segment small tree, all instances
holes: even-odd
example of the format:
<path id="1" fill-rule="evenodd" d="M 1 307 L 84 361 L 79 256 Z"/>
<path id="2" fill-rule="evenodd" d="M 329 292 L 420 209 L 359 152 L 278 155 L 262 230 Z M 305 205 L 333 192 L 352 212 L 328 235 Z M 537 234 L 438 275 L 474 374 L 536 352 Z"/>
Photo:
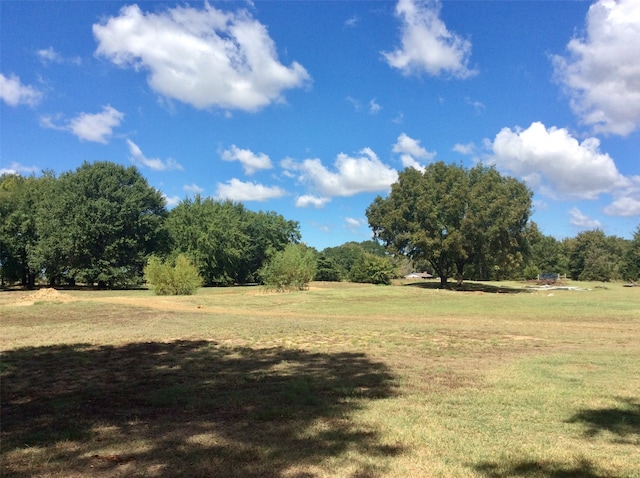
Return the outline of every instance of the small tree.
<path id="1" fill-rule="evenodd" d="M 285 249 L 274 254 L 269 261 L 260 271 L 260 275 L 266 287 L 269 289 L 280 291 L 303 290 L 307 289 L 309 283 L 314 277 L 316 269 L 316 258 L 313 250 L 308 248 L 302 244 L 288 244 Z"/>
<path id="2" fill-rule="evenodd" d="M 149 260 L 144 270 L 144 276 L 146 281 L 153 289 L 156 295 L 193 295 L 202 284 L 203 282 L 198 270 L 185 255 L 181 254 L 176 257 L 175 264 L 161 261 L 158 257 L 152 256 Z"/>
<path id="3" fill-rule="evenodd" d="M 350 276 L 351 281 L 361 283 L 383 284 L 387 285 L 391 283 L 391 279 L 396 275 L 396 268 L 389 257 L 383 257 L 370 253 L 364 253 L 356 262 L 351 269 Z"/>

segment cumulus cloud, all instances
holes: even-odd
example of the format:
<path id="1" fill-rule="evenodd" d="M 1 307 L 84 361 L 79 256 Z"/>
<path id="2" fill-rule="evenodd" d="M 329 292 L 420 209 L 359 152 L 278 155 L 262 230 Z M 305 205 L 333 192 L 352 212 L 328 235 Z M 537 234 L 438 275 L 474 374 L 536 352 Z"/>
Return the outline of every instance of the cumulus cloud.
<path id="1" fill-rule="evenodd" d="M 9 105 L 13 107 L 23 104 L 34 106 L 38 104 L 42 97 L 42 93 L 34 87 L 23 84 L 18 76 L 14 75 L 7 77 L 0 73 L 0 98 Z"/>
<path id="2" fill-rule="evenodd" d="M 127 139 L 127 143 L 130 151 L 130 159 L 136 166 L 147 167 L 155 171 L 174 170 L 183 170 L 182 165 L 170 158 L 164 161 L 157 158 L 147 158 L 138 146 L 132 140 Z"/>
<path id="3" fill-rule="evenodd" d="M 98 44 L 96 54 L 107 58 L 120 67 L 132 66 L 137 70 L 143 69 L 149 71 L 148 82 L 151 88 L 164 96 L 190 104 L 199 109 L 213 107 L 255 111 L 272 103 L 283 101 L 282 92 L 287 89 L 300 87 L 306 84 L 310 78 L 305 68 L 296 62 L 287 67 L 278 61 L 275 43 L 270 37 L 266 27 L 256 20 L 245 9 L 231 14 L 205 4 L 203 9 L 181 6 L 158 13 L 143 13 L 137 5 L 123 6 L 118 15 L 93 26 L 93 32 Z"/>
<path id="4" fill-rule="evenodd" d="M 252 182 L 244 182 L 234 178 L 224 184 L 220 183 L 217 184 L 216 193 L 217 198 L 241 202 L 246 201 L 264 201 L 284 196 L 287 193 L 282 189 L 278 187 L 270 187 L 260 184 Z"/>
<path id="5" fill-rule="evenodd" d="M 6 174 L 15 175 L 26 175 L 38 173 L 41 169 L 36 166 L 26 166 L 21 164 L 17 162 L 10 163 L 8 168 L 0 168 L 0 175 Z"/>
<path id="6" fill-rule="evenodd" d="M 400 70 L 406 75 L 425 72 L 432 76 L 438 76 L 446 74 L 459 78 L 465 78 L 475 75 L 476 71 L 468 67 L 468 63 L 471 52 L 471 42 L 449 31 L 443 21 L 439 18 L 441 6 L 440 0 L 399 0 L 396 9 L 396 15 L 402 19 L 401 36 L 402 46 L 391 52 L 383 52 L 382 55 L 389 65 Z"/>
<path id="7" fill-rule="evenodd" d="M 313 207 L 317 209 L 323 208 L 325 204 L 326 204 L 332 200 L 330 198 L 313 196 L 314 195 L 301 195 L 296 200 L 296 207 L 304 208 L 309 207 Z"/>
<path id="8" fill-rule="evenodd" d="M 232 145 L 229 149 L 222 152 L 221 154 L 221 158 L 226 161 L 238 161 L 242 164 L 245 174 L 250 175 L 259 170 L 268 169 L 272 168 L 270 157 L 263 153 L 255 154 L 251 150 L 238 148 L 236 145 Z"/>
<path id="9" fill-rule="evenodd" d="M 360 156 L 352 157 L 343 153 L 339 154 L 334 163 L 335 171 L 331 171 L 324 166 L 320 159 L 308 159 L 298 162 L 289 158 L 282 161 L 281 166 L 286 170 L 298 172 L 298 178 L 301 182 L 310 184 L 316 190 L 326 197 L 332 197 L 341 196 L 346 197 L 365 192 L 372 192 L 388 190 L 391 184 L 397 180 L 397 171 L 381 162 L 375 153 L 368 147 L 359 152 Z"/>
<path id="10" fill-rule="evenodd" d="M 124 113 L 117 110 L 109 105 L 103 107 L 103 111 L 95 114 L 81 113 L 79 115 L 63 124 L 56 124 L 56 120 L 50 116 L 42 116 L 39 123 L 42 127 L 64 131 L 68 131 L 74 134 L 81 140 L 101 143 L 105 145 L 113 134 L 113 129 L 120 125 L 124 117 Z"/>
<path id="11" fill-rule="evenodd" d="M 174 207 L 179 204 L 181 199 L 176 195 L 170 197 L 163 193 L 162 194 L 162 195 L 166 203 L 167 207 Z"/>
<path id="12" fill-rule="evenodd" d="M 604 213 L 611 216 L 620 216 L 625 217 L 640 216 L 640 193 L 637 198 L 631 197 L 622 197 L 615 200 L 608 206 L 604 208 Z"/>
<path id="13" fill-rule="evenodd" d="M 344 225 L 350 232 L 355 233 L 363 227 L 368 225 L 367 219 L 358 219 L 350 217 L 346 217 L 344 220 Z"/>
<path id="14" fill-rule="evenodd" d="M 453 151 L 465 155 L 473 155 L 476 150 L 475 145 L 472 141 L 471 143 L 463 144 L 455 144 L 453 148 Z"/>
<path id="15" fill-rule="evenodd" d="M 566 129 L 553 127 L 547 128 L 541 122 L 534 122 L 526 130 L 504 128 L 497 134 L 492 144 L 493 160 L 498 167 L 505 169 L 528 180 L 532 186 L 540 186 L 542 192 L 550 196 L 584 199 L 596 199 L 601 193 L 612 193 L 621 188 L 628 186 L 629 180 L 618 171 L 612 158 L 607 154 L 600 151 L 600 141 L 592 137 L 579 142 Z"/>
<path id="16" fill-rule="evenodd" d="M 599 0 L 590 7 L 586 21 L 586 31 L 583 36 L 574 38 L 567 45 L 568 53 L 566 57 L 557 55 L 552 58 L 556 74 L 570 96 L 572 109 L 585 124 L 592 125 L 595 132 L 627 135 L 640 125 L 640 55 L 637 50 L 640 43 L 640 3 L 636 0 Z"/>
<path id="17" fill-rule="evenodd" d="M 591 229 L 600 228 L 602 225 L 600 221 L 592 219 L 586 215 L 581 212 L 578 208 L 575 207 L 569 210 L 570 220 L 570 224 L 579 228 L 584 229 Z"/>
<path id="18" fill-rule="evenodd" d="M 183 186 L 183 190 L 189 193 L 194 194 L 200 194 L 204 192 L 204 188 L 201 187 L 194 183 L 186 185 Z"/>
<path id="19" fill-rule="evenodd" d="M 404 168 L 411 167 L 424 172 L 424 166 L 417 160 L 421 159 L 427 161 L 432 159 L 436 156 L 436 152 L 430 152 L 421 146 L 419 140 L 415 140 L 404 133 L 401 133 L 398 138 L 396 143 L 393 147 L 392 152 L 401 154 L 400 158 Z"/>

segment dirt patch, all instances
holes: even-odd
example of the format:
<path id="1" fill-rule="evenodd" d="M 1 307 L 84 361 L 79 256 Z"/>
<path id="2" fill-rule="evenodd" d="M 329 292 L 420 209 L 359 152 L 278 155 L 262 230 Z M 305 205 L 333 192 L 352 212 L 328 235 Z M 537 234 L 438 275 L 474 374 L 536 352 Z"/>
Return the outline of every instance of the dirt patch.
<path id="1" fill-rule="evenodd" d="M 37 302 L 49 302 L 66 303 L 75 301 L 76 299 L 68 294 L 62 293 L 53 288 L 43 288 L 33 293 L 19 297 L 17 302 L 10 305 L 19 306 L 26 306 L 33 305 Z"/>

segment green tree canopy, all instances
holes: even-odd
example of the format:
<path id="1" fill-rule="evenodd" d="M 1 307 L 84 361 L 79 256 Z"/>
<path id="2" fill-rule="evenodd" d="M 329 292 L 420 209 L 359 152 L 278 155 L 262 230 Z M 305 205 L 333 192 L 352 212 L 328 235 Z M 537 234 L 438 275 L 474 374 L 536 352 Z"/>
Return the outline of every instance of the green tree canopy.
<path id="1" fill-rule="evenodd" d="M 285 220 L 282 216 L 272 212 L 253 212 L 246 209 L 242 204 L 229 201 L 220 201 L 209 198 L 203 198 L 198 195 L 193 199 L 184 199 L 170 212 L 167 224 L 175 253 L 186 253 L 198 267 L 206 285 L 223 285 L 257 281 L 257 272 L 274 253 L 282 250 L 290 243 L 298 242 L 300 235 L 297 222 Z"/>
<path id="2" fill-rule="evenodd" d="M 316 251 L 302 244 L 289 244 L 281 251 L 276 252 L 259 272 L 266 287 L 277 291 L 304 290 L 308 288 L 308 284 L 314 277 L 316 270 Z"/>
<path id="3" fill-rule="evenodd" d="M 165 201 L 160 192 L 151 187 L 135 167 L 127 167 L 109 162 L 85 163 L 76 170 L 64 173 L 51 185 L 38 211 L 38 228 L 42 236 L 38 246 L 38 259 L 52 281 L 57 276 L 90 284 L 97 284 L 111 287 L 126 285 L 141 278 L 146 259 L 151 253 L 159 251 L 167 244 L 164 223 L 166 215 Z"/>
<path id="4" fill-rule="evenodd" d="M 634 233 L 633 238 L 628 248 L 627 254 L 625 258 L 624 275 L 626 280 L 636 280 L 640 279 L 640 224 Z"/>
<path id="5" fill-rule="evenodd" d="M 40 202 L 40 192 L 46 179 L 32 176 L 27 177 L 11 174 L 0 175 L 0 275 L 3 286 L 5 281 L 12 282 L 20 280 L 23 286 L 34 287 L 40 268 L 35 258 L 35 251 L 38 243 L 39 237 L 36 225 L 36 212 Z"/>
<path id="6" fill-rule="evenodd" d="M 429 165 L 423 173 L 411 167 L 400 173 L 387 198 L 377 197 L 367 210 L 367 216 L 376 238 L 382 240 L 391 252 L 405 255 L 415 261 L 426 259 L 440 279 L 443 287 L 454 273 L 463 276 L 465 264 L 473 264 L 480 278 L 489 278 L 490 271 L 512 269 L 520 266 L 526 247 L 524 231 L 531 212 L 531 192 L 525 184 L 513 178 L 501 176 L 494 168 L 480 165 L 468 170 L 459 165 L 437 162 Z"/>
<path id="7" fill-rule="evenodd" d="M 602 281 L 606 282 L 623 278 L 625 267 L 625 259 L 629 245 L 628 241 L 615 236 L 607 236 L 601 229 L 581 232 L 570 242 L 570 270 L 571 278 L 575 280 L 596 281 Z"/>

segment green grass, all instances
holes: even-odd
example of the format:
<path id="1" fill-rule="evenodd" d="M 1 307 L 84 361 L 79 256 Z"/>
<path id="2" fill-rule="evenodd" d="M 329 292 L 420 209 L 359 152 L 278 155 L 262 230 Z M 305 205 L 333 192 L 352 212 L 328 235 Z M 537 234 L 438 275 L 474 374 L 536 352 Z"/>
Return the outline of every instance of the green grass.
<path id="1" fill-rule="evenodd" d="M 592 290 L 527 292 L 518 283 L 468 284 L 460 291 L 434 289 L 428 282 L 401 282 L 389 287 L 348 284 L 312 284 L 310 291 L 281 294 L 269 293 L 258 287 L 205 289 L 189 297 L 157 297 L 147 291 L 62 291 L 75 301 L 20 306 L 24 292 L 0 292 L 1 337 L 2 476 L 24 477 L 125 476 L 192 477 L 491 477 L 640 477 L 640 289 L 613 284 L 579 284 Z"/>

